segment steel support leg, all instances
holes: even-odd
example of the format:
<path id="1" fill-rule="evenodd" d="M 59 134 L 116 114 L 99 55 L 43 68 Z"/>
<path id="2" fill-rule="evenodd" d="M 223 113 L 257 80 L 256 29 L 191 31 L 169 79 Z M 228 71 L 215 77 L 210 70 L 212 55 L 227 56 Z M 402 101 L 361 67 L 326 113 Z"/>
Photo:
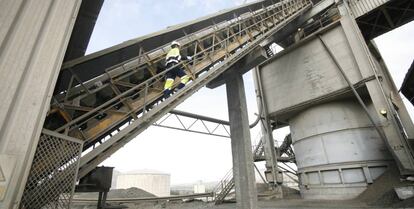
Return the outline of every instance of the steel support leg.
<path id="1" fill-rule="evenodd" d="M 355 21 L 355 19 L 350 12 L 348 6 L 346 5 L 348 1 L 346 1 L 339 5 L 338 8 L 342 17 L 340 22 L 344 30 L 344 33 L 348 41 L 357 63 L 359 69 L 363 77 L 367 77 L 374 74 L 376 78 L 375 80 L 367 82 L 366 84 L 369 95 L 372 100 L 374 108 L 377 114 L 375 118 L 379 124 L 383 124 L 382 129 L 386 138 L 387 143 L 391 152 L 396 160 L 402 175 L 410 175 L 414 173 L 414 155 L 407 141 L 401 133 L 395 120 L 391 114 L 385 117 L 380 114 L 380 110 L 385 110 L 389 113 L 392 113 L 392 104 L 388 101 L 390 97 L 386 95 L 386 89 L 384 89 L 384 85 L 379 78 L 377 66 L 375 66 L 372 56 Z"/>
<path id="2" fill-rule="evenodd" d="M 272 130 L 268 116 L 268 111 L 265 99 L 264 100 L 263 95 L 260 77 L 260 71 L 256 68 L 253 72 L 253 76 L 255 84 L 256 92 L 258 95 L 257 101 L 260 109 L 262 107 L 262 113 L 261 117 L 263 118 L 261 125 L 261 129 L 263 133 L 263 139 L 265 151 L 266 165 L 266 170 L 271 171 L 273 180 L 273 184 L 278 190 L 278 182 L 284 181 L 282 179 L 278 179 L 279 175 L 278 174 L 279 171 L 277 163 L 277 154 L 275 149 L 275 145 Z M 278 195 L 282 199 L 283 195 L 281 188 Z"/>
<path id="3" fill-rule="evenodd" d="M 236 193 L 237 208 L 242 209 L 257 209 L 257 195 L 254 171 L 253 162 L 253 158 L 251 146 L 250 132 L 249 125 L 246 100 L 243 80 L 242 75 L 233 72 L 226 75 L 226 87 L 227 91 L 228 107 L 230 123 L 231 141 L 233 161 L 233 171 L 235 183 Z"/>

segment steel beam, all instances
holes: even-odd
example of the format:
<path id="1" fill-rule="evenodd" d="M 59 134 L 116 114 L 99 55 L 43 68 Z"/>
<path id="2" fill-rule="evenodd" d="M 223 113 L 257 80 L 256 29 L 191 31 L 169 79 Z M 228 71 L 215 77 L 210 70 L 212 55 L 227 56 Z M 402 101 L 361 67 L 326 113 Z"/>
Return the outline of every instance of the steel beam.
<path id="1" fill-rule="evenodd" d="M 374 63 L 379 71 L 382 77 L 385 89 L 389 90 L 385 93 L 390 96 L 389 101 L 395 106 L 395 112 L 400 120 L 408 139 L 414 139 L 414 125 L 409 113 L 404 103 L 397 87 L 394 82 L 390 73 L 374 41 L 371 41 L 368 46 L 373 58 Z"/>
<path id="2" fill-rule="evenodd" d="M 273 182 L 273 186 L 275 186 L 278 192 L 278 197 L 283 197 L 283 193 L 280 186 L 277 184 L 282 182 L 282 180 L 278 178 L 279 169 L 278 166 L 278 157 L 277 159 L 278 154 L 276 152 L 273 134 L 273 129 L 271 126 L 271 122 L 269 116 L 268 110 L 265 99 L 263 96 L 263 90 L 261 81 L 260 70 L 256 67 L 253 72 L 253 76 L 256 90 L 256 94 L 258 94 L 257 101 L 258 105 L 262 110 L 262 114 L 260 117 L 264 119 L 261 122 L 261 128 L 263 135 L 262 141 L 263 141 L 264 150 L 266 162 L 266 170 L 271 172 Z"/>
<path id="3" fill-rule="evenodd" d="M 391 152 L 394 156 L 400 169 L 401 175 L 414 174 L 414 160 L 413 153 L 410 146 L 407 141 L 401 133 L 398 127 L 396 120 L 393 115 L 384 116 L 380 114 L 381 109 L 391 113 L 393 112 L 393 108 L 389 101 L 382 84 L 378 77 L 378 70 L 374 63 L 372 55 L 371 55 L 355 20 L 346 4 L 342 4 L 338 7 L 342 16 L 341 20 L 341 24 L 346 37 L 353 53 L 359 69 L 363 77 L 369 76 L 373 74 L 377 77 L 375 80 L 366 83 L 367 88 L 377 114 L 376 119 L 379 123 L 388 125 L 383 126 L 382 129 L 385 135 Z"/>

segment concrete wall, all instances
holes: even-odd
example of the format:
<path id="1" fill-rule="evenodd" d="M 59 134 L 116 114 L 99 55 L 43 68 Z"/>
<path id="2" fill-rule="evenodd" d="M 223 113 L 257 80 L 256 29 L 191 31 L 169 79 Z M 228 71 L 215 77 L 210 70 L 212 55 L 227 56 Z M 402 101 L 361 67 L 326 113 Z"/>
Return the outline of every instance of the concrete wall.
<path id="1" fill-rule="evenodd" d="M 347 87 L 347 84 L 332 60 L 318 39 L 313 40 L 305 43 L 299 47 L 288 51 L 286 54 L 282 54 L 277 60 L 263 66 L 260 70 L 263 87 L 264 95 L 266 99 L 269 114 L 273 115 L 292 107 L 300 105 L 305 102 L 316 99 L 343 89 Z M 362 78 L 355 60 L 342 28 L 337 27 L 323 34 L 324 39 L 338 59 L 340 64 L 346 72 L 353 84 L 363 79 Z"/>
<path id="2" fill-rule="evenodd" d="M 22 194 L 43 123 L 47 111 L 50 103 L 50 99 L 63 58 L 81 0 L 0 0 L 0 99 L 0 208 L 17 208 Z"/>
<path id="3" fill-rule="evenodd" d="M 133 187 L 136 187 L 144 190 L 157 196 L 170 196 L 170 174 L 135 173 L 131 174 L 119 174 L 117 180 L 117 189 L 125 189 Z"/>

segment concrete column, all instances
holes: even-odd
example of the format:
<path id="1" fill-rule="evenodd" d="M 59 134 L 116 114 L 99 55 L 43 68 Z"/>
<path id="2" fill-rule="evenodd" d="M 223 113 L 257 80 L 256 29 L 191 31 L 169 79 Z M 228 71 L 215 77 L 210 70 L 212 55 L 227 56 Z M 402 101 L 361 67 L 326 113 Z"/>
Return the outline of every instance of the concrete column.
<path id="1" fill-rule="evenodd" d="M 228 104 L 229 117 L 230 121 L 231 141 L 233 161 L 233 174 L 235 182 L 237 207 L 239 209 L 257 209 L 257 193 L 255 180 L 251 142 L 246 100 L 243 80 L 242 75 L 234 72 L 232 72 L 226 75 L 226 85 Z"/>
<path id="2" fill-rule="evenodd" d="M 0 208 L 18 208 L 23 191 L 37 145 L 45 117 L 50 103 L 51 97 L 67 45 L 80 4 L 82 0 L 1 0 L 0 6 L 0 86 Z"/>

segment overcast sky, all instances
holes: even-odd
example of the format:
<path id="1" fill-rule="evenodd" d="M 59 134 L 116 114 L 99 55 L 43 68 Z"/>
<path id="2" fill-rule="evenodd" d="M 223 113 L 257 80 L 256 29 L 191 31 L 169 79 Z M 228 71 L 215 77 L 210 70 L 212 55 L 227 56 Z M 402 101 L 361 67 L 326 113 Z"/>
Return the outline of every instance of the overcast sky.
<path id="1" fill-rule="evenodd" d="M 218 181 L 232 168 L 230 139 L 185 132 L 157 127 L 151 127 L 104 162 L 103 165 L 113 166 L 118 170 L 123 172 L 137 170 L 155 170 L 171 174 L 172 184 L 188 183 L 200 180 L 207 181 Z M 160 0 L 156 1 L 142 0 L 106 0 L 96 24 L 88 49 L 88 54 L 140 36 L 163 29 L 172 25 L 192 20 L 199 17 L 210 14 L 223 9 L 240 5 L 245 0 Z M 414 23 L 410 23 L 376 39 L 379 48 L 398 87 L 400 87 L 406 72 L 414 57 Z M 225 88 L 221 87 L 213 90 L 204 88 L 180 105 L 177 109 L 221 119 L 228 120 L 227 106 Z M 248 99 L 249 119 L 254 121 L 257 110 L 252 77 L 248 72 L 245 76 L 246 95 Z M 252 132 L 252 141 L 256 143 L 259 139 L 259 131 L 255 128 Z M 288 131 L 284 129 L 275 137 L 279 140 L 283 138 Z M 414 114 L 412 106 L 408 106 L 412 118 Z"/>

